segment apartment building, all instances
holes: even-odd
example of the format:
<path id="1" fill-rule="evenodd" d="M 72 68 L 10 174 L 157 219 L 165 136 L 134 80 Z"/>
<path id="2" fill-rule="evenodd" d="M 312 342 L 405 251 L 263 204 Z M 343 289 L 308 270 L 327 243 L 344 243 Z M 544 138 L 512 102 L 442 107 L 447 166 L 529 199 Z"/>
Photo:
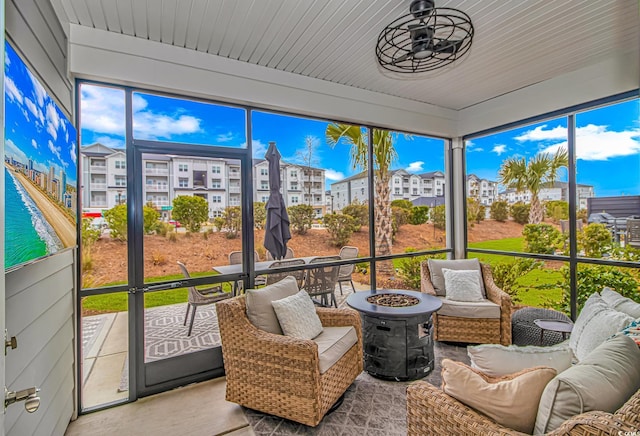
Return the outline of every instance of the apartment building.
<path id="1" fill-rule="evenodd" d="M 543 202 L 548 201 L 568 201 L 569 197 L 568 182 L 556 182 L 552 185 L 547 185 L 541 188 L 539 195 L 539 199 Z M 514 189 L 508 189 L 499 193 L 499 199 L 506 201 L 509 205 L 520 201 L 526 203 L 531 202 L 531 194 L 529 190 L 518 192 Z M 580 209 L 587 209 L 587 199 L 595 197 L 595 193 L 593 185 L 581 184 L 577 184 L 577 196 L 576 203 Z"/>
<path id="2" fill-rule="evenodd" d="M 143 196 L 146 204 L 151 204 L 160 211 L 162 219 L 168 219 L 172 208 L 172 200 L 179 195 L 199 196 L 205 199 L 209 206 L 209 218 L 220 217 L 227 206 L 241 206 L 241 176 L 240 161 L 228 159 L 193 158 L 178 156 L 168 156 L 152 154 L 143 154 Z M 81 148 L 82 188 L 83 212 L 98 212 L 126 202 L 126 168 L 124 151 L 97 143 Z M 287 206 L 299 204 L 309 204 L 313 206 L 317 216 L 323 216 L 326 208 L 324 170 L 316 168 L 310 168 L 281 162 L 281 170 L 283 197 Z M 266 202 L 269 196 L 268 163 L 264 158 L 253 162 L 254 201 Z"/>
<path id="3" fill-rule="evenodd" d="M 281 185 L 281 190 L 285 203 L 287 207 L 301 204 L 311 205 L 314 209 L 316 217 L 321 217 L 327 212 L 327 206 L 325 176 L 325 170 L 323 169 L 303 165 L 293 164 L 282 161 L 280 163 Z M 264 159 L 254 159 L 253 164 L 254 196 L 254 201 L 263 202 L 267 202 L 269 195 L 269 163 Z"/>
<path id="4" fill-rule="evenodd" d="M 474 198 L 479 200 L 480 204 L 487 206 L 491 206 L 492 203 L 496 201 L 498 194 L 498 182 L 481 178 L 474 174 L 469 174 L 466 179 L 466 188 L 467 198 Z"/>
<path id="5" fill-rule="evenodd" d="M 390 170 L 389 186 L 390 190 L 390 200 L 408 200 L 414 202 L 428 203 L 432 197 L 444 197 L 445 177 L 444 172 L 438 171 L 428 172 L 420 174 L 412 174 L 403 169 Z M 331 204 L 335 212 L 356 201 L 363 203 L 368 201 L 368 195 L 367 172 L 365 171 L 331 184 Z"/>

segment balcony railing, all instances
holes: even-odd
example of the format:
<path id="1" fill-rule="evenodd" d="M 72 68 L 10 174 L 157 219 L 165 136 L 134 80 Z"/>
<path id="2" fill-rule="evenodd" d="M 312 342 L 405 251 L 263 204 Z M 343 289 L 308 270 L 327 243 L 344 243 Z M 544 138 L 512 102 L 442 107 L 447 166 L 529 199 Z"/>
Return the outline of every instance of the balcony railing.
<path id="1" fill-rule="evenodd" d="M 106 173 L 106 165 L 90 165 L 90 168 L 91 172 L 96 173 Z"/>
<path id="2" fill-rule="evenodd" d="M 169 191 L 168 185 L 148 184 L 150 185 L 145 185 L 146 187 L 146 191 L 149 192 L 168 192 L 168 189 Z"/>
<path id="3" fill-rule="evenodd" d="M 150 175 L 167 175 L 170 173 L 169 172 L 168 168 L 145 168 L 145 174 Z"/>
<path id="4" fill-rule="evenodd" d="M 90 183 L 90 189 L 93 191 L 103 190 L 103 191 L 107 189 L 107 184 L 105 183 Z"/>
<path id="5" fill-rule="evenodd" d="M 237 194 L 241 193 L 241 187 L 232 186 L 228 188 L 228 192 Z"/>

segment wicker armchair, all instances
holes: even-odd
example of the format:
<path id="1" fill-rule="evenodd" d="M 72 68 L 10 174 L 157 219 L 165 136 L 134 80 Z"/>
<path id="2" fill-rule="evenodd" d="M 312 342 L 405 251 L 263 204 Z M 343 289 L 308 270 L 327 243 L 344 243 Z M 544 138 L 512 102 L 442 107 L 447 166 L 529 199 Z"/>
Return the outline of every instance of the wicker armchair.
<path id="1" fill-rule="evenodd" d="M 494 283 L 490 265 L 481 263 L 482 276 L 488 300 L 500 306 L 500 318 L 469 318 L 439 315 L 437 312 L 433 314 L 434 340 L 470 343 L 498 343 L 504 345 L 511 345 L 511 320 L 512 304 L 511 297 L 503 291 Z M 432 283 L 427 261 L 423 261 L 421 265 L 421 291 L 435 296 L 435 291 Z"/>
<path id="2" fill-rule="evenodd" d="M 320 374 L 318 347 L 315 342 L 269 333 L 256 328 L 246 316 L 245 295 L 221 302 L 216 306 L 221 337 L 226 379 L 226 400 L 257 410 L 311 426 L 317 426 L 330 408 L 343 394 L 363 370 L 363 351 L 360 315 L 355 311 L 350 309 L 316 308 L 323 326 L 354 326 L 359 341 L 324 373 Z"/>
<path id="3" fill-rule="evenodd" d="M 438 435 L 490 435 L 495 436 L 520 435 L 524 434 L 502 426 L 494 422 L 487 417 L 464 405 L 438 388 L 433 386 L 426 382 L 417 382 L 407 388 L 407 420 L 409 436 Z M 614 414 L 597 411 L 589 412 L 578 415 L 566 421 L 558 429 L 546 434 L 550 436 L 598 436 L 626 434 L 636 434 L 640 428 L 640 391 L 638 391 Z"/>

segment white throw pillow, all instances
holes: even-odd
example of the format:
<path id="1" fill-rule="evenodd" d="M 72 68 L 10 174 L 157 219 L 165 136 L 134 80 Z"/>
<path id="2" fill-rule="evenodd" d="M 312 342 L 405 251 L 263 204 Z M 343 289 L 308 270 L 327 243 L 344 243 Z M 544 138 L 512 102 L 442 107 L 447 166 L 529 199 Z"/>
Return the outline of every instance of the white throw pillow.
<path id="1" fill-rule="evenodd" d="M 586 302 L 577 320 L 570 338 L 570 344 L 577 359 L 581 361 L 590 353 L 608 338 L 620 331 L 633 321 L 632 317 L 624 313 L 611 308 L 596 292 Z"/>
<path id="2" fill-rule="evenodd" d="M 515 345 L 505 346 L 497 344 L 486 344 L 466 347 L 471 363 L 471 367 L 477 369 L 490 376 L 497 377 L 518 372 L 530 367 L 542 366 L 554 368 L 558 374 L 572 366 L 572 352 L 568 345 L 568 341 L 552 346 L 519 346 Z"/>
<path id="3" fill-rule="evenodd" d="M 604 301 L 615 310 L 625 313 L 635 318 L 640 318 L 640 304 L 630 299 L 623 296 L 617 292 L 605 286 L 601 292 L 601 296 Z"/>
<path id="4" fill-rule="evenodd" d="M 301 339 L 312 339 L 319 335 L 323 330 L 321 322 L 316 312 L 313 302 L 305 290 L 301 290 L 296 294 L 280 300 L 272 301 L 272 305 L 284 334 Z"/>
<path id="5" fill-rule="evenodd" d="M 442 270 L 444 278 L 446 294 L 446 298 L 450 300 L 469 302 L 480 301 L 484 300 L 481 287 L 481 275 L 479 271 L 475 270 L 455 270 L 443 268 Z"/>

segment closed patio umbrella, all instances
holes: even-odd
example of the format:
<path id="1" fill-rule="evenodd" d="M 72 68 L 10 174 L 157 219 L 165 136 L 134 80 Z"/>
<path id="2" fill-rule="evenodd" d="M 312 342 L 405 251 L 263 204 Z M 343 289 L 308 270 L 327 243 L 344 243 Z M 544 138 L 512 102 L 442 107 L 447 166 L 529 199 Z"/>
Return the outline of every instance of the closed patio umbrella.
<path id="1" fill-rule="evenodd" d="M 276 147 L 274 142 L 270 142 L 269 147 L 265 155 L 265 159 L 269 162 L 269 175 L 270 195 L 266 207 L 266 224 L 264 246 L 271 254 L 274 259 L 281 259 L 285 257 L 287 246 L 287 241 L 291 239 L 290 223 L 282 195 L 280 192 L 280 154 Z"/>

